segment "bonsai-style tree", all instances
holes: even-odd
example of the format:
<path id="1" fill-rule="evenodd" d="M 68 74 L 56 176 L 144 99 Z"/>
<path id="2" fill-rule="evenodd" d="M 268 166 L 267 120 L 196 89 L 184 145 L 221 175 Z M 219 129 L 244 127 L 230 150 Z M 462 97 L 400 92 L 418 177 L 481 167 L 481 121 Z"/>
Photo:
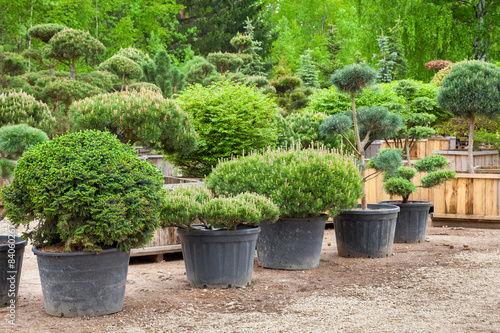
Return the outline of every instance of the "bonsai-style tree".
<path id="1" fill-rule="evenodd" d="M 181 70 L 185 76 L 185 81 L 189 84 L 200 84 L 204 86 L 207 86 L 213 83 L 221 80 L 221 76 L 217 71 L 215 66 L 209 62 L 206 58 L 199 56 L 195 56 L 185 63 Z"/>
<path id="2" fill-rule="evenodd" d="M 120 92 L 124 90 L 125 82 L 127 79 L 127 83 L 130 84 L 130 79 L 136 79 L 141 77 L 143 73 L 140 65 L 134 61 L 126 57 L 118 55 L 115 55 L 100 64 L 99 69 L 111 72 L 121 78 L 121 88 Z"/>
<path id="3" fill-rule="evenodd" d="M 20 92 L 9 92 L 5 94 L 0 94 L 0 126 L 20 124 L 23 123 L 33 127 L 38 128 L 50 135 L 56 122 L 55 118 L 46 104 L 37 100 L 32 96 L 22 91 Z"/>
<path id="4" fill-rule="evenodd" d="M 342 92 L 348 93 L 351 97 L 352 112 L 352 118 L 347 114 L 338 114 L 327 118 L 320 127 L 320 132 L 326 135 L 341 134 L 353 148 L 359 159 L 360 166 L 364 166 L 365 150 L 366 144 L 370 143 L 370 138 L 371 134 L 375 134 L 382 133 L 387 136 L 391 134 L 401 126 L 401 120 L 398 116 L 392 115 L 384 108 L 376 107 L 372 109 L 368 108 L 363 110 L 362 114 L 358 117 L 355 101 L 355 95 L 362 92 L 364 88 L 374 81 L 377 74 L 376 70 L 362 63 L 357 63 L 345 67 L 337 71 L 331 76 L 330 81 L 334 85 Z M 349 141 L 345 134 L 354 126 L 355 142 L 354 144 Z M 365 184 L 363 182 L 363 196 L 361 201 L 362 209 L 366 210 L 367 208 Z M 363 119 L 365 135 L 362 142 L 360 135 L 359 121 Z"/>
<path id="5" fill-rule="evenodd" d="M 87 56 L 92 56 L 104 53 L 105 49 L 103 44 L 88 33 L 80 30 L 70 29 L 64 29 L 53 36 L 50 40 L 48 45 L 49 47 L 45 49 L 45 55 L 49 58 L 54 58 L 67 65 L 70 66 L 70 79 L 74 79 L 76 72 L 76 63 L 78 59 Z"/>
<path id="6" fill-rule="evenodd" d="M 25 71 L 25 64 L 26 60 L 21 56 L 14 53 L 8 52 L 0 53 L 0 79 L 7 75 L 14 76 L 23 74 Z"/>
<path id="7" fill-rule="evenodd" d="M 30 38 L 34 38 L 39 40 L 46 44 L 49 43 L 50 39 L 56 34 L 61 31 L 68 27 L 58 24 L 39 24 L 29 29 L 27 33 Z M 50 58 L 50 62 L 48 63 L 44 61 L 43 55 L 41 51 L 36 49 L 28 49 L 23 52 L 23 55 L 27 58 L 29 58 L 35 61 L 39 64 L 49 69 L 50 75 L 54 75 L 57 63 L 54 58 Z"/>
<path id="8" fill-rule="evenodd" d="M 30 224 L 35 216 L 41 220 L 36 226 L 24 234 L 38 248 L 54 244 L 63 243 L 67 251 L 86 251 L 101 252 L 105 246 L 115 247 L 123 251 L 146 244 L 158 226 L 158 220 L 160 201 L 159 192 L 163 183 L 161 175 L 152 165 L 137 158 L 136 152 L 130 147 L 119 142 L 113 134 L 94 130 L 63 135 L 29 149 L 18 162 L 15 177 L 12 183 L 2 189 L 2 196 L 9 220 L 16 226 Z"/>
<path id="9" fill-rule="evenodd" d="M 414 168 L 401 166 L 402 160 L 400 150 L 396 149 L 384 149 L 375 157 L 369 160 L 368 167 L 375 169 L 378 172 L 384 172 L 384 182 L 383 189 L 391 196 L 402 196 L 402 203 L 408 203 L 409 196 L 413 193 L 417 191 L 417 187 L 412 181 L 417 172 L 427 172 L 428 174 L 421 179 L 421 187 L 426 188 L 431 188 L 439 185 L 452 178 L 456 178 L 456 173 L 451 170 L 441 170 L 448 165 L 448 161 L 444 156 L 436 155 L 432 155 L 421 159 L 415 163 Z M 399 165 L 401 165 L 396 169 L 393 167 Z"/>
<path id="10" fill-rule="evenodd" d="M 64 111 L 64 115 L 68 116 L 68 111 L 70 106 L 74 101 L 99 94 L 103 92 L 102 90 L 95 86 L 81 81 L 71 80 L 57 79 L 45 86 L 42 91 L 42 99 L 45 101 L 50 101 L 54 108 L 54 110 L 59 109 L 59 105 L 62 104 L 65 106 Z"/>
<path id="11" fill-rule="evenodd" d="M 197 148 L 197 135 L 192 126 L 187 113 L 182 110 L 175 101 L 164 99 L 160 93 L 149 90 L 141 90 L 141 92 L 119 92 L 108 94 L 101 94 L 74 102 L 70 108 L 70 116 L 73 120 L 74 130 L 96 129 L 113 133 L 124 143 L 132 143 L 140 142 L 145 148 L 160 149 L 165 153 L 171 153 L 188 154 Z"/>
<path id="12" fill-rule="evenodd" d="M 225 53 L 220 52 L 210 53 L 206 59 L 216 67 L 217 72 L 223 74 L 227 72 L 237 72 L 240 67 L 244 65 L 244 62 L 241 57 L 238 56 L 238 54 L 223 52 Z"/>
<path id="13" fill-rule="evenodd" d="M 141 65 L 142 64 L 151 61 L 151 59 L 149 55 L 145 52 L 139 49 L 133 47 L 129 47 L 127 48 L 122 48 L 115 54 L 118 55 L 123 56 L 128 58 L 132 60 Z"/>
<path id="14" fill-rule="evenodd" d="M 165 50 L 159 50 L 153 59 L 146 63 L 143 63 L 142 68 L 144 75 L 145 81 L 152 83 L 159 87 L 165 98 L 167 98 L 181 91 L 185 85 L 184 74 L 173 64 L 170 57 Z"/>
<path id="15" fill-rule="evenodd" d="M 419 88 L 418 84 L 412 80 L 400 80 L 394 85 L 393 90 L 399 95 L 405 98 L 405 104 L 407 115 L 407 119 L 405 133 L 399 133 L 405 135 L 404 151 L 406 154 L 406 158 L 408 163 L 408 167 L 411 167 L 410 151 L 419 139 L 425 139 L 433 136 L 435 132 L 432 128 L 424 126 L 420 126 L 426 123 L 428 124 L 435 120 L 435 116 L 427 114 L 416 116 L 412 118 L 410 112 L 410 107 L 414 106 L 418 106 L 426 108 L 432 108 L 436 102 L 426 97 L 421 97 L 414 100 L 412 104 L 409 103 L 409 99 L 413 97 L 418 92 Z"/>
<path id="16" fill-rule="evenodd" d="M 315 65 L 311 58 L 311 50 L 307 50 L 305 54 L 300 56 L 301 66 L 297 72 L 297 76 L 302 80 L 304 86 L 306 87 L 319 88 L 320 86 L 318 78 L 319 70 L 317 70 Z"/>
<path id="17" fill-rule="evenodd" d="M 474 131 L 475 119 L 478 114 L 490 118 L 496 118 L 500 113 L 500 68 L 492 64 L 481 61 L 467 61 L 455 65 L 447 76 L 442 81 L 440 90 L 437 98 L 438 102 L 442 108 L 451 112 L 458 117 L 465 117 L 469 119 L 468 156 L 468 173 L 474 173 L 473 153 Z"/>

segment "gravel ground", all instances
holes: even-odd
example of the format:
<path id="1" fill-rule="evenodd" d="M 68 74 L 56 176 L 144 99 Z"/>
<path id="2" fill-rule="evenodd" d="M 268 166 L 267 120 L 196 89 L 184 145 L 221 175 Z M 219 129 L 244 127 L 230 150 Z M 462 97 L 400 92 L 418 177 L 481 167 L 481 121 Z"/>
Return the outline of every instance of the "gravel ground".
<path id="1" fill-rule="evenodd" d="M 176 255 L 166 256 L 162 263 L 149 263 L 143 260 L 133 260 L 129 269 L 124 310 L 112 315 L 90 318 L 58 318 L 47 315 L 43 308 L 43 300 L 34 254 L 27 248 L 21 281 L 16 326 L 10 326 L 4 321 L 0 323 L 0 332 L 253 332 L 500 332 L 500 230 L 491 230 L 428 227 L 428 242 L 417 244 L 395 244 L 392 257 L 381 259 L 355 259 L 341 258 L 337 254 L 333 229 L 326 229 L 320 266 L 316 270 L 300 271 L 283 271 L 264 269 L 254 264 L 254 283 L 246 288 L 222 289 L 191 289 L 187 284 L 182 260 Z M 0 313 L 2 321 L 8 312 L 3 307 Z M 0 234 L 6 228 L 4 222 L 0 227 Z"/>

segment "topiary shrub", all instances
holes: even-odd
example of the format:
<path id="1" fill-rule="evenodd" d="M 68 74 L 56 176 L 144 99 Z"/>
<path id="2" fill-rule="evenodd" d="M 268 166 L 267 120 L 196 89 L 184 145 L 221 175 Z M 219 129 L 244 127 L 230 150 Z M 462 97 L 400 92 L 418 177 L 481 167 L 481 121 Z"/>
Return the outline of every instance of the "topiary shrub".
<path id="1" fill-rule="evenodd" d="M 144 82 L 136 82 L 138 83 L 134 83 L 129 86 L 128 87 L 129 91 L 132 91 L 139 92 L 143 89 L 146 90 L 150 90 L 154 92 L 161 93 L 162 93 L 161 89 L 159 87 L 152 83 Z"/>
<path id="2" fill-rule="evenodd" d="M 421 159 L 414 164 L 414 168 L 401 166 L 402 157 L 401 150 L 393 149 L 384 149 L 377 156 L 369 160 L 368 166 L 379 172 L 384 172 L 384 182 L 383 189 L 391 196 L 400 196 L 402 199 L 402 203 L 408 203 L 410 194 L 417 191 L 417 187 L 412 181 L 417 172 L 427 172 L 428 174 L 421 179 L 421 187 L 430 188 L 437 186 L 452 178 L 456 178 L 456 173 L 451 170 L 441 170 L 449 164 L 447 160 L 444 156 L 436 155 L 432 155 Z M 400 165 L 395 171 L 393 167 Z"/>
<path id="3" fill-rule="evenodd" d="M 240 155 L 251 150 L 260 149 L 274 144 L 277 138 L 277 130 L 275 122 L 278 112 L 278 108 L 271 99 L 267 97 L 254 88 L 239 84 L 227 82 L 206 87 L 200 85 L 192 86 L 181 93 L 178 99 L 182 108 L 190 114 L 193 120 L 193 124 L 200 137 L 199 149 L 186 155 L 173 154 L 168 156 L 168 160 L 180 168 L 189 175 L 197 177 L 202 177 L 208 174 L 217 163 L 220 158 L 227 158 L 233 155 Z"/>
<path id="4" fill-rule="evenodd" d="M 145 52 L 139 49 L 132 47 L 128 47 L 126 48 L 122 48 L 115 54 L 117 55 L 126 57 L 135 62 L 138 64 L 146 63 L 150 61 L 151 59 L 149 55 Z"/>
<path id="5" fill-rule="evenodd" d="M 207 55 L 207 60 L 215 66 L 217 71 L 222 74 L 228 72 L 234 72 L 240 67 L 244 65 L 244 61 L 236 54 L 230 53 L 215 52 L 217 53 L 211 53 Z"/>
<path id="6" fill-rule="evenodd" d="M 20 55 L 13 53 L 9 52 L 1 53 L 0 51 L 0 79 L 6 75 L 14 76 L 23 74 L 25 71 L 25 65 L 26 59 Z"/>
<path id="7" fill-rule="evenodd" d="M 70 105 L 75 101 L 103 93 L 101 89 L 96 86 L 83 82 L 75 80 L 65 80 L 57 79 L 48 84 L 47 86 L 42 89 L 42 99 L 54 105 L 54 108 L 59 108 L 60 103 L 65 106 L 63 114 L 67 116 Z"/>
<path id="8" fill-rule="evenodd" d="M 131 147 L 121 144 L 112 133 L 96 131 L 86 131 L 60 136 L 51 141 L 40 144 L 27 151 L 17 164 L 16 175 L 12 183 L 2 189 L 2 196 L 10 222 L 17 226 L 30 224 L 35 216 L 40 220 L 37 226 L 23 235 L 28 238 L 39 248 L 63 242 L 67 251 L 100 251 L 105 247 L 116 247 L 124 251 L 146 244 L 158 226 L 158 220 L 160 200 L 159 193 L 163 180 L 161 176 L 153 166 L 137 158 L 137 154 Z"/>
<path id="9" fill-rule="evenodd" d="M 186 229 L 192 229 L 199 228 L 199 226 L 192 226 L 194 222 L 202 222 L 207 229 L 216 229 L 235 230 L 237 226 L 243 224 L 253 226 L 259 225 L 262 220 L 272 223 L 278 219 L 279 213 L 278 207 L 271 202 L 268 198 L 255 194 L 243 193 L 234 197 L 223 197 L 213 198 L 208 189 L 191 186 L 187 188 L 178 188 L 171 191 L 166 191 L 163 200 L 160 216 L 160 222 L 162 226 L 178 227 Z"/>
<path id="10" fill-rule="evenodd" d="M 489 118 L 496 118 L 500 113 L 500 68 L 492 64 L 481 61 L 467 61 L 455 65 L 443 81 L 437 99 L 441 107 L 451 112 L 458 117 L 462 116 L 469 119 L 468 173 L 474 173 L 473 156 L 474 130 L 476 116 L 479 115 Z"/>
<path id="11" fill-rule="evenodd" d="M 36 100 L 33 96 L 29 95 L 24 92 L 10 92 L 5 94 L 0 94 L 0 126 L 19 124 L 24 123 L 28 125 L 42 130 L 50 135 L 55 124 L 56 120 L 45 103 Z"/>
<path id="12" fill-rule="evenodd" d="M 280 217 L 316 217 L 329 210 L 331 216 L 335 216 L 343 209 L 348 209 L 355 206 L 362 193 L 362 178 L 353 159 L 330 150 L 324 149 L 287 150 L 283 149 L 268 149 L 261 153 L 255 152 L 245 156 L 221 162 L 206 179 L 206 186 L 219 196 L 232 196 L 247 192 L 264 195 L 279 207 Z"/>
<path id="13" fill-rule="evenodd" d="M 163 98 L 162 94 L 149 90 L 141 90 L 141 92 L 132 92 L 105 94 L 98 95 L 75 102 L 70 109 L 70 116 L 73 120 L 74 125 L 73 130 L 95 129 L 114 133 L 124 143 L 133 143 L 140 142 L 145 148 L 160 149 L 166 153 L 173 153 L 186 154 L 197 148 L 197 135 L 193 128 L 187 113 L 182 110 L 174 101 Z"/>
<path id="14" fill-rule="evenodd" d="M 221 75 L 217 71 L 215 66 L 209 62 L 206 58 L 199 56 L 195 56 L 184 64 L 182 71 L 185 75 L 186 83 L 191 84 L 200 84 L 206 86 L 221 80 Z"/>
<path id="15" fill-rule="evenodd" d="M 132 60 L 126 57 L 118 55 L 115 55 L 100 64 L 99 69 L 104 71 L 108 71 L 112 73 L 121 78 L 121 91 L 125 90 L 124 89 L 126 79 L 130 85 L 129 79 L 137 79 L 141 77 L 143 73 L 140 65 Z"/>
<path id="16" fill-rule="evenodd" d="M 118 76 L 114 74 L 107 71 L 93 71 L 89 73 L 82 73 L 76 74 L 76 80 L 90 84 L 99 88 L 106 92 L 112 92 L 113 83 L 119 81 Z"/>

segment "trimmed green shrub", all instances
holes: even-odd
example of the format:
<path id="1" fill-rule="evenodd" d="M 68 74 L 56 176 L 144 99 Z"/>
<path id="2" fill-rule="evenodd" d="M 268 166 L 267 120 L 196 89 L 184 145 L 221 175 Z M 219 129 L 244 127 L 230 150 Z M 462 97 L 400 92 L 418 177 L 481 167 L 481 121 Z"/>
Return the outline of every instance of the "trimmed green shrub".
<path id="1" fill-rule="evenodd" d="M 492 64 L 481 61 L 469 61 L 460 63 L 452 67 L 451 72 L 446 76 L 441 85 L 437 100 L 441 107 L 451 112 L 458 117 L 464 117 L 469 119 L 469 126 L 468 173 L 474 173 L 473 158 L 474 129 L 476 116 L 480 115 L 489 118 L 496 118 L 500 113 L 500 68 Z"/>
<path id="2" fill-rule="evenodd" d="M 90 84 L 99 88 L 106 92 L 112 92 L 113 83 L 119 81 L 119 77 L 116 75 L 107 71 L 93 71 L 89 73 L 82 73 L 76 74 L 76 80 Z"/>
<path id="3" fill-rule="evenodd" d="M 173 154 L 168 156 L 168 160 L 190 175 L 197 177 L 202 177 L 208 174 L 221 158 L 228 158 L 232 155 L 236 156 L 257 149 L 261 149 L 274 144 L 277 138 L 277 130 L 275 122 L 278 112 L 278 108 L 271 99 L 267 97 L 254 88 L 239 84 L 227 82 L 206 87 L 199 85 L 192 86 L 182 92 L 178 99 L 182 108 L 190 114 L 193 120 L 193 125 L 200 138 L 200 142 L 198 150 L 186 155 Z"/>
<path id="4" fill-rule="evenodd" d="M 40 144 L 27 151 L 17 164 L 15 177 L 12 183 L 2 189 L 2 196 L 9 220 L 16 226 L 29 225 L 35 216 L 41 220 L 36 227 L 23 235 L 32 241 L 35 246 L 42 247 L 63 242 L 67 251 L 94 251 L 99 252 L 106 246 L 116 247 L 124 251 L 146 244 L 158 226 L 158 220 L 160 201 L 159 193 L 163 180 L 155 167 L 138 159 L 135 151 L 130 147 L 122 144 L 110 133 L 95 131 L 86 131 L 60 136 L 51 141 Z"/>
<path id="5" fill-rule="evenodd" d="M 172 63 L 172 60 L 165 50 L 161 50 L 156 53 L 154 59 L 142 64 L 142 68 L 144 73 L 144 77 L 147 82 L 153 83 L 160 88 L 165 98 L 171 97 L 172 95 L 182 91 L 185 85 L 184 73 Z"/>
<path id="6" fill-rule="evenodd" d="M 103 93 L 101 89 L 96 86 L 83 82 L 75 80 L 65 80 L 57 79 L 47 85 L 42 91 L 42 99 L 54 105 L 54 107 L 58 107 L 60 104 L 64 104 L 64 114 L 67 116 L 70 105 L 75 101 Z"/>
<path id="7" fill-rule="evenodd" d="M 216 67 L 217 72 L 222 74 L 228 72 L 234 72 L 240 67 L 244 65 L 244 61 L 236 54 L 230 53 L 215 52 L 217 53 L 211 53 L 207 55 L 207 60 Z"/>
<path id="8" fill-rule="evenodd" d="M 56 24 L 40 24 L 34 26 L 28 30 L 27 35 L 32 38 L 38 39 L 44 43 L 47 44 L 54 35 L 67 28 L 67 27 L 62 25 Z M 55 68 L 57 64 L 54 58 L 51 58 L 49 63 L 44 61 L 43 52 L 40 50 L 32 49 L 28 49 L 23 52 L 24 56 L 33 60 L 44 67 L 48 68 L 50 75 L 55 75 Z"/>
<path id="9" fill-rule="evenodd" d="M 200 84 L 206 86 L 221 80 L 221 75 L 216 71 L 216 67 L 203 57 L 199 56 L 195 56 L 184 64 L 182 71 L 185 75 L 185 79 L 188 84 Z"/>
<path id="10" fill-rule="evenodd" d="M 144 147 L 161 150 L 166 153 L 172 153 L 187 154 L 197 147 L 197 135 L 192 126 L 188 115 L 174 101 L 163 98 L 161 94 L 150 90 L 141 90 L 141 92 L 115 93 L 98 95 L 75 102 L 70 109 L 70 116 L 73 120 L 74 125 L 73 130 L 95 129 L 114 133 L 124 143 L 133 143 L 140 142 Z"/>
<path id="11" fill-rule="evenodd" d="M 134 61 L 126 57 L 118 55 L 115 55 L 100 64 L 99 69 L 104 71 L 108 71 L 112 73 L 121 78 L 121 91 L 124 91 L 125 81 L 132 79 L 137 79 L 141 77 L 143 73 L 140 65 Z"/>
<path id="12" fill-rule="evenodd" d="M 378 155 L 370 160 L 368 166 L 379 172 L 384 172 L 384 182 L 383 189 L 391 196 L 400 196 L 402 199 L 402 203 L 408 203 L 409 197 L 412 193 L 417 192 L 417 187 L 412 181 L 417 172 L 427 172 L 428 174 L 421 179 L 421 187 L 430 188 L 437 186 L 452 178 L 456 178 L 456 173 L 451 170 L 441 170 L 449 164 L 444 156 L 436 155 L 431 155 L 417 161 L 414 165 L 414 169 L 407 167 L 401 166 L 402 158 L 402 152 L 398 149 L 386 149 L 381 151 Z M 396 170 L 394 166 L 399 166 Z"/>
<path id="13" fill-rule="evenodd" d="M 0 161 L 0 178 L 7 178 L 13 175 L 14 171 L 16 166 L 14 162 L 10 160 L 5 158 L 1 158 Z"/>
<path id="14" fill-rule="evenodd" d="M 0 151 L 4 157 L 7 156 L 12 159 L 17 159 L 25 151 L 37 144 L 48 141 L 48 137 L 46 133 L 41 130 L 31 127 L 25 124 L 21 124 L 17 125 L 8 125 L 0 128 Z"/>
<path id="15" fill-rule="evenodd" d="M 192 225 L 195 221 L 201 221 L 207 229 L 236 229 L 238 225 L 242 224 L 256 226 L 263 220 L 270 222 L 274 222 L 278 219 L 279 213 L 278 207 L 265 197 L 256 194 L 244 193 L 234 197 L 226 197 L 212 198 L 207 189 L 192 190 L 186 191 L 178 188 L 168 192 L 164 195 L 160 217 L 161 225 L 180 227 L 186 229 L 193 229 L 197 227 Z"/>
<path id="16" fill-rule="evenodd" d="M 162 93 L 161 89 L 157 86 L 155 84 L 144 82 L 136 82 L 138 83 L 134 83 L 128 86 L 130 92 L 131 91 L 139 92 L 143 89 L 148 90 L 154 91 L 152 92 Z"/>
<path id="17" fill-rule="evenodd" d="M 25 65 L 26 59 L 20 55 L 13 53 L 9 52 L 1 53 L 0 51 L 0 78 L 6 75 L 15 76 L 23 74 L 25 71 Z"/>
<path id="18" fill-rule="evenodd" d="M 55 124 L 56 120 L 45 103 L 36 100 L 33 96 L 29 95 L 24 92 L 10 92 L 5 94 L 0 94 L 0 126 L 19 124 L 24 123 L 28 125 L 42 130 L 50 135 Z"/>
<path id="19" fill-rule="evenodd" d="M 353 208 L 362 194 L 362 178 L 353 159 L 345 155 L 339 154 L 335 151 L 323 149 L 288 150 L 281 149 L 275 150 L 269 149 L 261 153 L 254 152 L 249 155 L 221 162 L 206 179 L 206 186 L 219 196 L 230 196 L 248 192 L 267 196 L 272 202 L 278 205 L 281 217 L 316 217 L 328 210 L 333 217 L 343 209 Z"/>
<path id="20" fill-rule="evenodd" d="M 126 57 L 135 62 L 138 64 L 149 62 L 151 59 L 148 54 L 141 50 L 133 47 L 130 47 L 126 48 L 122 48 L 115 54 L 117 55 Z"/>

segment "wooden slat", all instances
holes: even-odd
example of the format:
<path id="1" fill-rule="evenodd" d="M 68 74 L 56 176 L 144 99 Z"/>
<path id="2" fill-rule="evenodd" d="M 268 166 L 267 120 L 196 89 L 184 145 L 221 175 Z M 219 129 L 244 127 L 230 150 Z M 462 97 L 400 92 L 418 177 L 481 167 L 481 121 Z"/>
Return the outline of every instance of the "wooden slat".
<path id="1" fill-rule="evenodd" d="M 138 249 L 131 249 L 130 254 L 131 257 L 142 256 L 153 255 L 167 253 L 172 253 L 181 252 L 182 250 L 181 244 L 176 244 L 174 245 L 170 245 L 160 246 L 150 247 Z"/>
<path id="2" fill-rule="evenodd" d="M 483 222 L 489 222 L 496 223 L 500 222 L 500 216 L 496 215 L 481 215 L 459 214 L 442 214 L 434 212 L 433 214 L 433 218 L 440 219 L 450 219 L 471 220 L 480 220 Z"/>

